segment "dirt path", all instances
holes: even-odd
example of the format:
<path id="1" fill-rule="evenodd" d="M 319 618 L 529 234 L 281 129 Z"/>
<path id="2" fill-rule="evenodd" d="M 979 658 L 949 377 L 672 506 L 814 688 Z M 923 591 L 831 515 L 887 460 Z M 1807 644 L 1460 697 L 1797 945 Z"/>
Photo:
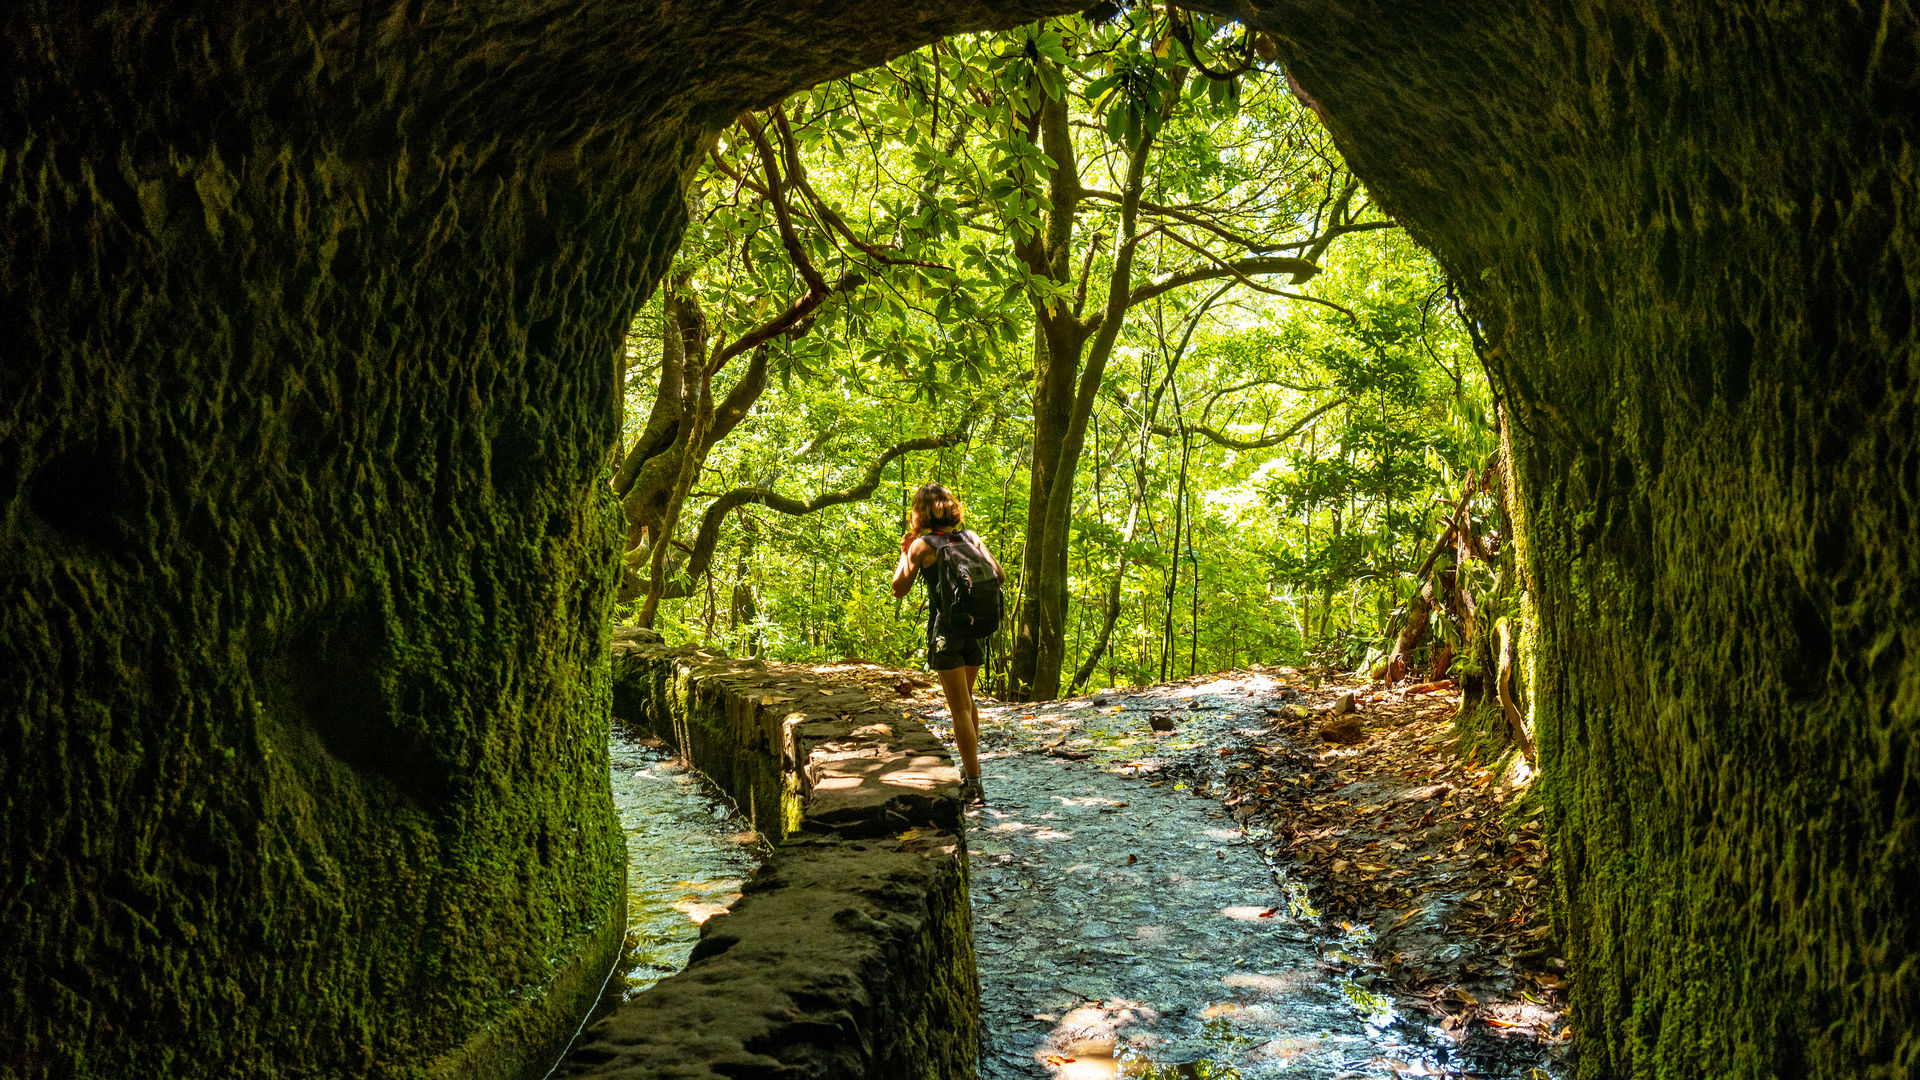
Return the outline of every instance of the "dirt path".
<path id="1" fill-rule="evenodd" d="M 1340 686 L 1307 690 L 1294 672 L 1257 670 L 1034 706 L 987 705 L 982 760 L 990 805 L 969 815 L 974 903 L 987 1035 L 983 1077 L 1087 1077 L 1202 1078 L 1431 1076 L 1540 1079 L 1561 1073 L 1552 1056 L 1565 1030 L 1554 1000 L 1561 978 L 1550 966 L 1530 972 L 1517 951 L 1537 941 L 1537 850 L 1501 806 L 1512 796 L 1487 774 L 1450 759 L 1442 746 L 1449 703 L 1359 694 L 1359 745 L 1332 745 L 1317 737 Z M 949 734 L 936 688 L 911 687 L 918 711 L 943 738 Z M 896 683 L 900 673 L 867 670 L 876 687 Z"/>

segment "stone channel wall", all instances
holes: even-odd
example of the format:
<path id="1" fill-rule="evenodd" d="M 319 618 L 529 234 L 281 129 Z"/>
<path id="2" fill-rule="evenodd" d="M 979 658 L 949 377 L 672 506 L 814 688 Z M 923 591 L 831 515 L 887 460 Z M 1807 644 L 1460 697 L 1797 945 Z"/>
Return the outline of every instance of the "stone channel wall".
<path id="1" fill-rule="evenodd" d="M 734 659 L 691 648 L 668 649 L 631 630 L 615 639 L 615 715 L 642 731 L 665 738 L 734 799 L 776 848 L 730 912 L 707 921 L 686 970 L 656 985 L 590 1028 L 562 1071 L 569 1076 L 641 1078 L 973 1078 L 979 1035 L 978 996 L 957 770 L 941 745 L 922 725 L 856 686 L 827 685 L 803 667 Z"/>

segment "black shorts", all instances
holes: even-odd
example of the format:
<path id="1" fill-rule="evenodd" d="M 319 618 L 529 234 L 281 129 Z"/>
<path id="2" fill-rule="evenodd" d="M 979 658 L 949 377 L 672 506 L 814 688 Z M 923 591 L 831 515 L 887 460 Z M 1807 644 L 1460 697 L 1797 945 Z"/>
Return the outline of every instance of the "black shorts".
<path id="1" fill-rule="evenodd" d="M 927 636 L 927 662 L 930 669 L 937 672 L 972 666 L 981 666 L 984 662 L 984 639 L 972 638 L 941 638 L 930 629 Z"/>

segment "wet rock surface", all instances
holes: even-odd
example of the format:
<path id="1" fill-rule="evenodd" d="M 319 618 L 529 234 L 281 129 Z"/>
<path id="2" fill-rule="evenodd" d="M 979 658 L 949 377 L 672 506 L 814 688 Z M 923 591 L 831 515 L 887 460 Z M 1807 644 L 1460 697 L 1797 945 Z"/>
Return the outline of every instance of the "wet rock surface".
<path id="1" fill-rule="evenodd" d="M 1485 1027 L 1447 1026 L 1445 1010 L 1459 1002 L 1416 999 L 1396 988 L 1398 952 L 1380 947 L 1365 926 L 1324 919 L 1254 810 L 1202 796 L 1196 789 L 1223 792 L 1239 749 L 1276 740 L 1275 723 L 1330 715 L 1335 694 L 1306 693 L 1280 679 L 1239 674 L 1031 706 L 983 704 L 982 769 L 989 802 L 968 812 L 972 896 L 985 1032 L 980 1075 L 987 1080 L 1102 1077 L 1195 1078 L 1443 1076 L 1539 1080 L 1562 1072 L 1542 1045 Z M 1484 947 L 1413 919 L 1397 929 L 1401 945 L 1426 935 L 1409 954 L 1435 955 Z M 918 696 L 921 713 L 941 737 L 950 735 L 936 690 Z"/>
<path id="2" fill-rule="evenodd" d="M 1048 1058 L 1131 1058 L 1144 1062 L 1290 1066 L 1294 1075 L 1332 1075 L 1398 1047 L 1341 993 L 1332 974 L 1322 969 L 1312 930 L 1293 913 L 1262 859 L 1225 816 L 1182 790 L 1116 775 L 1095 764 L 1003 750 L 982 762 L 990 804 L 969 814 L 975 937 L 987 1040 L 981 1075 L 990 1078 L 1045 1076 Z"/>
<path id="3" fill-rule="evenodd" d="M 767 844 L 738 812 L 698 774 L 656 740 L 639 737 L 616 723 L 609 739 L 610 777 L 616 811 L 627 843 L 627 960 L 618 997 L 630 997 L 683 968 L 706 920 L 726 912 L 740 897 L 744 881 L 768 856 Z"/>

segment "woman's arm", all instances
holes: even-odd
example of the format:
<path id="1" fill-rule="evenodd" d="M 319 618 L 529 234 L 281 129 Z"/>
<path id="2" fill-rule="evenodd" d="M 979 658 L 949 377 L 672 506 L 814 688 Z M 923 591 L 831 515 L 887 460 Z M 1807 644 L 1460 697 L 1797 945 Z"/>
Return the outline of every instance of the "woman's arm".
<path id="1" fill-rule="evenodd" d="M 903 547 L 902 555 L 896 565 L 892 580 L 893 595 L 897 598 L 903 598 L 910 590 L 917 569 L 933 562 L 934 552 L 933 547 L 924 536 Z"/>
<path id="2" fill-rule="evenodd" d="M 892 593 L 895 598 L 904 598 L 910 590 L 915 574 L 916 567 L 911 556 L 911 547 L 904 545 L 892 577 Z"/>

